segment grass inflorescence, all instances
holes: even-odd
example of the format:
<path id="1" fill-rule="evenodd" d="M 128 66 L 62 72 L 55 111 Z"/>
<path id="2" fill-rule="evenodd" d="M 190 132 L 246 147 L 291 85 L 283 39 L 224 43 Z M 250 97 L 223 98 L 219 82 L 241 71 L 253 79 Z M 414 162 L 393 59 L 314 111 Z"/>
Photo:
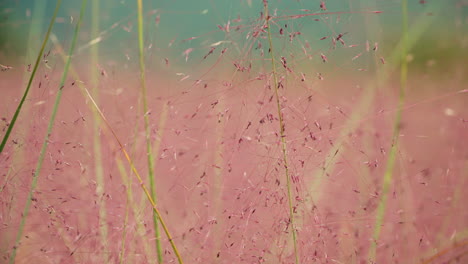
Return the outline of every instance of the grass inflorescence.
<path id="1" fill-rule="evenodd" d="M 9 5 L 0 12 L 0 29 L 19 35 L 29 29 L 29 43 L 24 57 L 0 52 L 1 126 L 2 131 L 0 197 L 1 218 L 0 258 L 10 263 L 122 263 L 410 263 L 466 262 L 467 230 L 464 209 L 466 178 L 466 120 L 463 51 L 459 61 L 431 51 L 462 50 L 464 43 L 460 34 L 437 33 L 444 23 L 452 25 L 455 32 L 463 32 L 464 14 L 447 2 L 367 1 L 239 1 L 235 2 L 197 1 L 92 1 L 88 10 L 85 2 L 70 2 L 50 13 L 45 3 Z M 31 21 L 51 21 L 48 30 L 39 25 Z M 20 87 L 24 78 L 26 93 L 10 87 Z M 432 39 L 430 47 L 420 50 L 426 40 Z"/>

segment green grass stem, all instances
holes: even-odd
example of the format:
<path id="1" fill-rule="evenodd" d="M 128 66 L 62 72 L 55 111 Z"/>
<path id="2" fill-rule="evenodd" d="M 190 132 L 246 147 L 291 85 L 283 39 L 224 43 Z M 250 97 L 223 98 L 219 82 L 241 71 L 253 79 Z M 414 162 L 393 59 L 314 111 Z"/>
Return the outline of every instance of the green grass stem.
<path id="1" fill-rule="evenodd" d="M 401 51 L 403 43 L 401 40 L 390 55 L 386 59 L 386 68 L 377 68 L 377 76 L 375 80 L 366 85 L 361 101 L 357 103 L 357 107 L 343 126 L 343 128 L 333 146 L 328 152 L 327 157 L 322 167 L 313 172 L 313 181 L 309 188 L 309 193 L 313 194 L 313 199 L 315 203 L 319 203 L 322 195 L 321 187 L 325 176 L 333 171 L 336 163 L 344 152 L 340 150 L 349 138 L 348 135 L 354 131 L 358 126 L 371 105 L 375 92 L 375 87 L 381 87 L 389 80 L 391 71 L 392 73 L 400 63 L 401 55 Z M 438 1 L 431 4 L 417 17 L 414 20 L 413 26 L 408 31 L 408 37 L 406 45 L 407 49 L 409 49 L 417 44 L 418 40 L 420 40 L 422 35 L 435 19 L 435 16 L 426 16 L 430 10 L 438 10 L 444 5 L 443 1 Z"/>
<path id="2" fill-rule="evenodd" d="M 377 209 L 373 235 L 373 240 L 372 240 L 369 252 L 369 259 L 371 263 L 375 263 L 377 246 L 379 241 L 387 204 L 389 194 L 393 179 L 393 172 L 395 165 L 398 148 L 402 115 L 402 111 L 404 104 L 407 85 L 408 63 L 407 59 L 408 51 L 408 9 L 406 0 L 402 0 L 402 33 L 400 55 L 401 53 L 400 61 L 401 65 L 400 72 L 400 85 L 398 107 L 394 123 L 393 130 L 392 144 L 387 161 L 383 179 L 382 187 L 380 195 L 380 200 Z"/>
<path id="3" fill-rule="evenodd" d="M 128 201 L 133 213 L 136 218 L 137 228 L 137 234 L 142 240 L 145 234 L 145 228 L 142 223 L 141 215 L 138 208 L 143 206 L 137 206 L 135 201 L 134 201 L 131 187 L 132 185 L 132 178 L 127 177 L 127 174 L 124 174 L 122 168 L 122 162 L 120 158 L 116 158 L 116 163 L 123 180 L 127 189 Z M 58 40 L 53 33 L 50 38 L 61 57 L 66 63 L 66 56 Z M 78 80 L 77 85 L 83 93 L 83 96 L 88 96 L 83 82 L 79 81 Z M 74 79 L 81 80 L 78 74 L 71 64 L 70 67 L 70 72 Z M 149 256 L 151 251 L 147 243 L 143 243 L 144 251 L 147 256 Z M 96 108 L 90 105 L 89 107 L 91 111 L 95 111 L 100 119 L 99 113 Z M 134 131 L 135 136 L 138 130 L 138 125 L 136 125 Z M 168 112 L 167 111 L 167 104 L 165 104 L 163 112 Z M 125 231 L 121 236 L 126 236 Z M 136 144 L 134 143 L 131 145 L 136 146 Z M 160 128 L 161 126 L 161 120 L 160 122 Z M 132 151 L 133 153 L 136 151 Z M 145 195 L 143 192 L 143 196 Z M 168 114 L 166 113 L 165 116 Z M 132 244 L 128 245 L 131 246 Z M 124 244 L 121 245 L 124 246 Z M 123 251 L 123 249 L 120 250 Z"/>
<path id="4" fill-rule="evenodd" d="M 57 0 L 55 10 L 52 17 L 45 37 L 35 63 L 30 77 L 28 83 L 27 87 L 19 104 L 12 119 L 4 136 L 0 145 L 0 153 L 2 153 L 5 146 L 18 117 L 20 112 L 29 92 L 36 73 L 44 51 L 45 47 L 47 43 L 57 15 L 59 8 L 61 4 L 61 0 Z"/>
<path id="5" fill-rule="evenodd" d="M 142 178 L 135 167 L 133 162 L 128 153 L 115 132 L 112 128 L 90 93 L 86 88 L 85 90 L 86 94 L 91 101 L 93 105 L 96 109 L 104 122 L 107 126 L 120 147 L 121 150 L 130 165 L 131 169 L 137 178 L 139 183 L 152 207 L 157 216 L 160 223 L 166 235 L 175 255 L 178 260 L 178 264 L 182 264 L 183 262 L 182 258 L 175 244 L 167 226 L 164 221 L 160 212 L 157 208 L 155 202 L 152 198 L 151 194 L 147 187 L 145 186 Z"/>
<path id="6" fill-rule="evenodd" d="M 147 152 L 148 174 L 150 185 L 151 194 L 153 201 L 157 202 L 155 182 L 153 154 L 151 140 L 151 134 L 149 122 L 149 111 L 147 99 L 147 92 L 145 74 L 144 49 L 143 24 L 143 7 L 142 0 L 137 0 L 138 8 L 138 40 L 139 54 L 140 76 L 141 86 L 143 101 L 144 125 L 145 129 L 146 147 Z M 163 263 L 163 255 L 161 243 L 160 239 L 160 235 L 158 223 L 158 218 L 155 212 L 153 214 L 153 221 L 155 236 L 155 243 L 158 263 Z"/>
<path id="7" fill-rule="evenodd" d="M 76 42 L 82 19 L 85 11 L 87 0 L 83 0 L 80 13 L 80 16 L 77 22 L 69 51 L 68 58 L 64 68 L 58 91 L 57 90 L 56 98 L 45 136 L 34 173 L 30 189 L 22 216 L 13 250 L 9 260 L 10 264 L 16 263 L 15 261 L 17 250 L 20 244 L 25 225 L 29 212 L 33 197 L 34 192 L 37 186 L 38 179 L 48 145 L 50 135 L 51 135 L 56 115 L 59 107 L 64 86 L 67 76 L 73 52 Z M 57 3 L 56 9 L 52 21 L 54 21 L 60 5 L 60 0 Z M 50 25 L 46 39 L 49 37 L 51 27 Z M 27 90 L 29 90 L 32 78 L 31 77 Z M 42 46 L 40 54 L 42 54 L 45 45 Z M 36 63 L 35 71 L 36 71 L 39 60 Z M 40 59 L 42 55 L 38 57 Z"/>

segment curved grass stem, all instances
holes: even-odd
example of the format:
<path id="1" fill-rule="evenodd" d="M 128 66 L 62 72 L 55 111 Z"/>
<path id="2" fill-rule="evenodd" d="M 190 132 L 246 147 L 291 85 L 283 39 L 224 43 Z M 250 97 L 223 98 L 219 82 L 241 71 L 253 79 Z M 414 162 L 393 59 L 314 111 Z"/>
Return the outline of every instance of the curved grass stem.
<path id="1" fill-rule="evenodd" d="M 413 20 L 412 27 L 408 29 L 408 38 L 404 44 L 402 38 L 400 41 L 387 59 L 388 65 L 386 68 L 378 68 L 376 74 L 375 80 L 366 85 L 364 94 L 360 100 L 356 105 L 357 106 L 350 117 L 345 123 L 333 146 L 327 153 L 323 168 L 318 168 L 313 173 L 314 180 L 309 188 L 309 193 L 313 194 L 314 203 L 319 203 L 322 198 L 323 193 L 320 187 L 323 185 L 324 177 L 335 169 L 336 165 L 334 161 L 339 160 L 344 152 L 339 150 L 345 145 L 349 137 L 347 135 L 354 132 L 362 122 L 362 117 L 365 116 L 372 103 L 376 87 L 381 87 L 390 79 L 390 75 L 401 62 L 401 51 L 403 44 L 408 49 L 415 46 L 417 42 L 421 39 L 423 35 L 435 20 L 435 16 L 427 16 L 426 14 L 435 10 L 439 10 L 444 6 L 444 1 L 436 1 L 427 7 L 422 14 L 412 19 Z"/>
<path id="2" fill-rule="evenodd" d="M 400 86 L 398 106 L 394 123 L 392 142 L 392 144 L 386 164 L 386 169 L 384 174 L 381 193 L 381 197 L 377 209 L 373 235 L 373 240 L 369 252 L 369 259 L 371 263 L 375 263 L 376 257 L 376 252 L 378 240 L 380 239 L 381 227 L 382 227 L 390 189 L 393 179 L 393 172 L 397 154 L 402 115 L 402 111 L 405 99 L 405 94 L 407 85 L 408 63 L 406 58 L 408 54 L 408 17 L 407 2 L 406 0 L 402 0 L 402 35 L 400 55 L 401 55 L 400 82 Z"/>
<path id="3" fill-rule="evenodd" d="M 82 0 L 82 4 L 79 19 L 75 28 L 68 56 L 61 79 L 58 91 L 57 92 L 55 101 L 48 125 L 47 130 L 40 152 L 36 167 L 34 172 L 30 189 L 26 201 L 25 207 L 22 216 L 12 253 L 8 262 L 11 264 L 15 263 L 16 254 L 22 238 L 27 216 L 28 217 L 34 193 L 37 186 L 38 179 L 43 163 L 47 149 L 50 135 L 51 135 L 56 115 L 59 107 L 64 86 L 66 80 L 78 34 L 81 24 L 82 19 L 86 9 L 87 0 Z M 36 62 L 35 71 L 37 66 L 45 45 L 49 36 L 51 29 L 59 8 L 61 1 L 58 0 L 57 3 L 55 12 L 48 30 L 47 35 L 37 61 Z M 35 70 L 32 75 L 27 89 L 20 105 L 23 103 L 31 84 Z M 15 112 L 19 114 L 20 107 Z"/>
<path id="4" fill-rule="evenodd" d="M 30 77 L 28 83 L 27 87 L 19 104 L 12 119 L 4 136 L 0 145 L 0 153 L 2 153 L 8 139 L 15 124 L 19 114 L 25 101 L 27 96 L 29 93 L 31 86 L 39 65 L 41 59 L 46 45 L 48 41 L 51 31 L 58 13 L 58 11 L 62 1 L 61 0 L 57 0 L 56 7 L 52 17 L 45 37 L 35 63 Z"/>

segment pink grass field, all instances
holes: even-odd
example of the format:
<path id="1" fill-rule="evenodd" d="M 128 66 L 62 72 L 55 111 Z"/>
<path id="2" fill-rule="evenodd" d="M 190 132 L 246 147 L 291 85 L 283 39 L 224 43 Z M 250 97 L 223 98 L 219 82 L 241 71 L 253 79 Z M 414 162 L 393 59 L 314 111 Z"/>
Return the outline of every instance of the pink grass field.
<path id="1" fill-rule="evenodd" d="M 150 89 L 151 138 L 161 146 L 155 152 L 158 206 L 186 263 L 292 263 L 287 204 L 274 100 L 270 101 L 272 91 L 261 81 L 245 83 L 211 83 L 206 87 L 150 76 L 147 87 L 166 87 L 163 94 Z M 366 263 L 367 252 L 372 240 L 376 209 L 391 140 L 392 122 L 396 105 L 390 84 L 375 95 L 372 104 L 349 133 L 340 136 L 358 101 L 365 95 L 360 87 L 353 86 L 353 80 L 323 81 L 316 91 L 305 89 L 282 89 L 284 113 L 298 234 L 298 241 L 301 263 Z M 150 263 L 155 260 L 155 251 L 144 252 L 144 244 L 152 246 L 154 241 L 151 220 L 151 208 L 134 178 L 131 186 L 135 205 L 130 205 L 126 193 L 127 185 L 117 167 L 119 159 L 129 174 L 128 165 L 108 129 L 103 125 L 101 131 L 105 188 L 102 198 L 96 195 L 91 134 L 92 118 L 89 100 L 69 80 L 64 88 L 63 98 L 33 201 L 16 263 L 99 263 L 105 254 L 112 263 L 117 262 L 125 239 L 124 260 L 128 263 Z M 429 81 L 420 76 L 410 82 L 401 128 L 398 155 L 377 253 L 377 263 L 418 263 L 443 250 L 449 250 L 433 263 L 464 263 L 466 259 L 466 191 L 467 127 L 466 93 L 456 93 L 461 88 L 456 81 Z M 57 84 L 56 75 L 39 76 L 12 137 L 1 157 L 2 174 L 1 191 L 1 237 L 2 261 L 6 261 L 12 247 L 42 140 Z M 137 73 L 110 74 L 101 78 L 101 109 L 130 153 L 137 169 L 145 176 L 146 161 L 142 117 L 137 111 Z M 2 73 L 2 119 L 11 116 L 20 94 L 21 70 Z M 99 237 L 98 203 L 105 200 L 108 231 L 106 252 Z M 324 176 L 324 164 L 336 142 L 342 142 L 331 168 Z M 174 258 L 167 240 L 162 237 L 166 261 Z M 164 104 L 168 105 L 166 124 L 161 127 L 159 121 Z M 134 206 L 145 232 L 138 235 L 136 216 L 130 206 Z M 322 179 L 320 185 L 312 189 L 316 178 Z M 424 90 L 411 88 L 424 85 Z"/>
<path id="2" fill-rule="evenodd" d="M 406 57 L 399 54 L 401 33 L 386 24 L 393 16 L 400 16 L 400 3 L 378 1 L 384 12 L 348 0 L 349 9 L 327 12 L 324 1 L 316 1 L 315 9 L 278 9 L 282 2 L 272 1 L 270 25 L 273 41 L 269 42 L 264 13 L 257 14 L 250 1 L 243 1 L 240 10 L 253 17 L 233 14 L 221 21 L 214 15 L 191 10 L 151 9 L 146 1 L 145 18 L 144 56 L 148 112 L 143 111 L 142 84 L 139 65 L 136 11 L 116 19 L 103 7 L 99 37 L 92 36 L 89 20 L 85 21 L 65 84 L 60 87 L 65 58 L 78 10 L 71 7 L 58 21 L 57 38 L 48 42 L 30 91 L 4 150 L 0 154 L 0 263 L 9 263 L 16 248 L 15 263 L 157 263 L 156 240 L 162 243 L 163 263 L 178 263 L 168 238 L 161 229 L 157 239 L 153 222 L 153 209 L 112 131 L 123 145 L 146 187 L 150 187 L 144 117 L 148 115 L 158 209 L 185 263 L 266 263 L 417 264 L 468 263 L 468 112 L 466 36 L 430 28 L 420 39 L 417 26 L 425 19 L 421 1 L 410 9 L 411 43 Z M 23 54 L 14 56 L 0 49 L 0 135 L 4 136 L 23 94 L 30 76 L 32 59 Z M 58 89 L 63 92 L 29 213 L 24 217 L 24 210 Z M 215 22 L 203 32 L 191 35 L 178 25 L 166 25 L 165 18 L 177 19 L 193 14 L 207 16 Z M 284 160 L 280 128 L 280 113 L 284 120 L 287 167 Z M 408 79 L 400 79 L 401 57 L 408 62 Z M 97 114 L 85 88 L 93 95 L 108 124 Z M 290 180 L 294 226 L 291 222 L 286 178 Z M 388 166 L 391 149 L 396 144 L 397 148 L 393 172 Z M 295 262 L 292 228 L 296 229 L 298 258 Z M 399 108 L 400 85 L 406 85 L 403 107 Z M 275 94 L 274 73 L 278 75 L 279 111 Z M 26 222 L 20 241 L 16 242 L 22 219 Z M 274 46 L 275 71 L 272 66 L 270 44 Z M 379 203 L 385 213 L 379 223 Z M 394 121 L 401 110 L 401 122 Z M 209 10 L 217 10 L 213 0 Z M 464 32 L 461 26 L 452 31 Z"/>

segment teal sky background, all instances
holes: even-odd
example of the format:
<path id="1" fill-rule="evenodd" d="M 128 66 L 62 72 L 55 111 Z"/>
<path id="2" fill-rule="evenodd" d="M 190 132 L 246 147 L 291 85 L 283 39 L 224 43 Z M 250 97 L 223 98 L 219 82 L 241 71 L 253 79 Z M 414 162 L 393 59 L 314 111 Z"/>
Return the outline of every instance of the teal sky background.
<path id="1" fill-rule="evenodd" d="M 153 1 L 145 0 L 144 4 L 145 20 L 145 47 L 152 45 L 154 51 L 163 57 L 175 58 L 181 62 L 186 59 L 180 54 L 189 47 L 194 49 L 192 55 L 203 56 L 214 42 L 230 39 L 241 42 L 245 40 L 250 26 L 255 25 L 263 8 L 262 0 L 163 0 Z M 325 0 L 328 12 L 344 12 L 340 15 L 329 15 L 311 16 L 299 19 L 278 21 L 273 26 L 278 30 L 287 23 L 290 31 L 302 31 L 301 39 L 310 41 L 315 50 L 325 49 L 329 42 L 319 41 L 320 37 L 347 32 L 346 40 L 350 43 L 359 43 L 377 36 L 398 36 L 401 25 L 401 0 Z M 56 1 L 16 0 L 18 1 L 5 1 L 0 4 L 0 45 L 3 55 L 23 56 L 28 48 L 39 47 L 55 7 Z M 101 56 L 108 56 L 118 59 L 137 52 L 136 1 L 124 0 L 99 0 L 100 8 L 99 17 L 102 40 L 99 44 Z M 427 0 L 425 4 L 420 4 L 418 0 L 408 0 L 410 21 L 421 15 L 437 16 L 428 34 L 437 39 L 438 32 L 455 32 L 461 29 L 454 26 L 457 20 L 466 20 L 468 8 L 458 4 L 457 0 L 446 0 L 441 10 L 430 10 L 436 0 Z M 59 17 L 52 31 L 64 46 L 70 41 L 82 1 L 74 0 L 64 0 L 59 13 Z M 270 12 L 282 16 L 326 12 L 321 10 L 319 0 L 290 1 L 284 0 L 269 0 Z M 91 40 L 89 36 L 91 25 L 91 8 L 93 0 L 89 0 L 77 51 L 86 52 L 86 45 Z M 233 31 L 228 36 L 217 27 L 231 21 L 231 29 L 236 25 L 241 25 L 245 28 L 238 32 Z M 38 31 L 33 39 L 36 43 L 27 43 L 29 33 L 33 20 Z M 370 14 L 366 12 L 376 10 L 383 12 L 379 14 Z M 232 22 L 239 17 L 243 20 L 238 23 Z M 182 41 L 192 37 L 198 37 L 190 41 Z M 275 41 L 287 42 L 276 37 Z M 395 41 L 388 41 L 389 45 L 393 45 Z M 159 25 L 155 22 L 159 16 Z M 467 31 L 462 27 L 462 33 Z"/>

